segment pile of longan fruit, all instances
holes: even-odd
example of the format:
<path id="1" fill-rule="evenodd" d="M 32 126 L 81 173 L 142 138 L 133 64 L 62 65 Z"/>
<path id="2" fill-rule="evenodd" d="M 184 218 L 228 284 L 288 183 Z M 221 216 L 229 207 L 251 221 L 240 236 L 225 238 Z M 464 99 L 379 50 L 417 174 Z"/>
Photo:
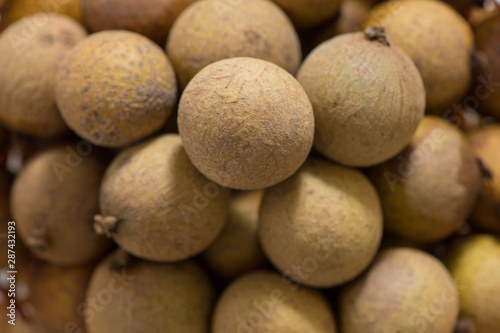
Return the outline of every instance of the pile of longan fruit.
<path id="1" fill-rule="evenodd" d="M 0 333 L 500 333 L 500 0 L 0 0 L 0 307 Z"/>

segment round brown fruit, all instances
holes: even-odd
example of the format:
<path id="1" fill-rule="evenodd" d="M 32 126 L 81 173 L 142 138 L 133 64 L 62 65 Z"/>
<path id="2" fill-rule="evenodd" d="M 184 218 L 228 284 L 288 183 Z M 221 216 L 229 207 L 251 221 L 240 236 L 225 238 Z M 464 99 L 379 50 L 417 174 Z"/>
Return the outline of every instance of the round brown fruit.
<path id="1" fill-rule="evenodd" d="M 163 47 L 165 44 L 167 36 L 174 21 L 183 10 L 196 0 L 148 0 L 144 1 L 128 0 L 82 0 L 83 17 L 84 23 L 92 32 L 98 32 L 104 30 L 122 29 L 136 32 L 149 38 Z"/>
<path id="2" fill-rule="evenodd" d="M 177 93 L 175 74 L 169 60 L 161 49 L 150 40 L 136 33 L 116 30 L 95 33 L 79 43 L 68 55 L 58 74 L 56 90 L 56 102 L 67 125 L 83 138 L 95 144 L 110 147 L 123 147 L 146 137 L 160 128 L 166 121 L 176 101 Z"/>
<path id="3" fill-rule="evenodd" d="M 82 26 L 75 21 L 65 16 L 54 14 L 37 14 L 25 18 L 13 24 L 0 35 L 0 64 L 0 83 L 0 120 L 9 130 L 41 137 L 49 137 L 59 135 L 69 130 L 64 122 L 55 103 L 55 91 L 57 72 L 61 61 L 77 43 L 85 38 L 86 33 Z"/>
<path id="4" fill-rule="evenodd" d="M 309 159 L 296 174 L 285 181 L 265 191 L 260 212 L 259 234 L 264 251 L 272 263 L 288 278 L 309 286 L 325 288 L 341 284 L 350 280 L 361 273 L 372 261 L 378 249 L 382 235 L 383 224 L 380 200 L 372 184 L 360 171 L 336 165 L 326 161 Z"/>
<path id="5" fill-rule="evenodd" d="M 265 60 L 273 63 L 295 74 L 300 64 L 301 58 L 300 42 L 292 24 L 282 10 L 269 0 L 236 1 L 206 0 L 197 1 L 187 8 L 178 18 L 173 25 L 167 41 L 166 49 L 178 76 L 180 88 L 184 89 L 190 80 L 204 67 L 219 60 L 236 57 L 251 57 Z"/>
<path id="6" fill-rule="evenodd" d="M 468 138 L 471 145 L 477 155 L 480 159 L 483 173 L 482 184 L 478 199 L 475 207 L 470 218 L 472 223 L 487 230 L 495 232 L 500 232 L 500 141 L 500 124 L 483 127 L 468 133 Z"/>
<path id="7" fill-rule="evenodd" d="M 308 1 L 300 0 L 272 0 L 277 4 L 286 12 L 296 27 L 301 28 L 307 28 L 315 26 L 334 16 L 338 11 L 341 1 L 339 0 L 306 0 Z"/>
<path id="8" fill-rule="evenodd" d="M 86 322 L 88 333 L 111 333 L 134 332 L 162 333 L 166 332 L 185 333 L 208 333 L 210 315 L 215 297 L 214 289 L 206 273 L 194 262 L 188 261 L 170 264 L 149 262 L 130 257 L 122 251 L 117 251 L 101 262 L 93 273 L 87 293 Z"/>
<path id="9" fill-rule="evenodd" d="M 497 281 L 500 281 L 500 239 L 491 235 L 479 234 L 478 235 L 470 236 L 457 242 L 449 251 L 446 263 L 459 289 L 460 311 L 460 317 L 472 321 L 475 328 L 474 333 L 493 333 L 497 331 L 500 326 L 500 317 L 498 311 L 500 307 L 500 286 Z"/>
<path id="10" fill-rule="evenodd" d="M 451 333 L 454 328 L 458 313 L 458 295 L 457 288 L 450 274 L 440 261 L 428 254 L 420 250 L 405 248 L 395 248 L 382 251 L 368 270 L 358 279 L 343 288 L 341 292 L 339 305 L 340 311 L 340 329 L 342 333 L 391 332 L 418 333 L 422 332 Z"/>
<path id="11" fill-rule="evenodd" d="M 215 239 L 222 229 L 226 221 L 230 197 L 230 191 L 210 181 L 197 171 L 190 161 L 184 150 L 179 135 L 167 134 L 123 150 L 114 160 L 108 168 L 102 182 L 100 193 L 101 215 L 95 217 L 95 231 L 109 235 L 124 250 L 138 257 L 155 261 L 179 261 L 198 254 L 207 248 Z"/>
<path id="12" fill-rule="evenodd" d="M 318 291 L 305 287 L 298 288 L 275 272 L 261 271 L 256 271 L 245 275 L 230 284 L 223 292 L 216 305 L 213 317 L 212 328 L 212 333 L 239 332 L 259 332 L 288 333 L 292 332 L 311 333 L 336 333 L 334 315 L 328 303 Z"/>
<path id="13" fill-rule="evenodd" d="M 259 210 L 263 194 L 263 191 L 250 191 L 241 193 L 235 194 L 231 200 L 229 215 L 226 223 L 220 234 L 207 250 L 203 252 L 202 257 L 205 263 L 213 274 L 225 280 L 231 281 L 239 276 L 256 269 L 263 268 L 268 263 L 261 247 L 258 236 L 258 220 Z"/>
<path id="14" fill-rule="evenodd" d="M 423 116 L 425 107 L 425 96 L 422 80 L 413 62 L 402 50 L 388 41 L 382 28 L 374 26 L 366 29 L 365 32 L 352 33 L 338 36 L 325 42 L 312 51 L 302 64 L 297 77 L 307 93 L 313 106 L 316 126 L 314 146 L 323 155 L 344 165 L 363 167 L 374 165 L 389 159 L 403 149 L 409 142 Z"/>
<path id="15" fill-rule="evenodd" d="M 262 189 L 280 182 L 292 175 L 306 159 L 311 149 L 314 132 L 314 119 L 311 104 L 304 90 L 293 76 L 278 66 L 262 60 L 251 58 L 232 58 L 217 62 L 206 67 L 195 76 L 182 95 L 179 106 L 178 122 L 180 135 L 187 153 L 194 165 L 208 178 L 221 185 L 236 189 L 247 190 Z"/>
<path id="16" fill-rule="evenodd" d="M 433 0 L 419 0 L 417 1 L 388 1 L 380 4 L 372 10 L 365 26 L 378 25 L 384 26 L 389 40 L 408 54 L 419 70 L 424 83 L 426 95 L 426 108 L 433 113 L 440 113 L 462 98 L 469 88 L 471 81 L 471 56 L 473 48 L 473 36 L 472 31 L 466 20 L 457 12 L 447 4 Z"/>
<path id="17" fill-rule="evenodd" d="M 419 241 L 428 242 L 439 240 L 449 235 L 458 229 L 471 212 L 480 189 L 480 173 L 474 152 L 461 131 L 444 120 L 435 116 L 426 116 L 418 128 L 410 145 L 396 157 L 369 170 L 369 174 L 380 196 L 384 212 L 384 226 L 393 233 Z"/>
<path id="18" fill-rule="evenodd" d="M 46 328 L 46 332 L 64 332 L 70 330 L 76 332 L 85 330 L 84 321 L 82 314 L 82 309 L 89 280 L 94 268 L 93 264 L 84 266 L 66 267 L 61 267 L 41 262 L 37 262 L 31 266 L 29 270 L 31 279 L 30 278 L 29 289 L 30 297 L 29 302 L 34 310 L 34 317 L 40 320 Z"/>
<path id="19" fill-rule="evenodd" d="M 16 177 L 11 192 L 11 208 L 12 216 L 16 222 L 16 230 L 21 238 L 36 256 L 51 263 L 64 266 L 81 264 L 98 259 L 112 246 L 111 242 L 104 237 L 96 235 L 92 227 L 93 216 L 98 212 L 98 201 L 99 187 L 105 166 L 95 154 L 91 145 L 83 142 L 76 144 L 71 144 L 54 147 L 46 150 L 33 157 Z"/>

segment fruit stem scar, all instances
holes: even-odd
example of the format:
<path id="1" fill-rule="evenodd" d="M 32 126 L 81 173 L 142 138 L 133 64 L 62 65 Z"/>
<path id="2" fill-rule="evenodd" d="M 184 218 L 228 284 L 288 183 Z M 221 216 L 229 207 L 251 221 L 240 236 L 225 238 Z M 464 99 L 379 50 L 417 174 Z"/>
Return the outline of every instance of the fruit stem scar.
<path id="1" fill-rule="evenodd" d="M 27 240 L 27 244 L 31 249 L 35 250 L 42 251 L 46 249 L 48 245 L 48 239 L 47 234 L 45 228 L 44 228 L 40 226 L 37 226 L 32 229 L 31 234 Z"/>
<path id="2" fill-rule="evenodd" d="M 385 31 L 384 27 L 380 26 L 370 26 L 365 29 L 364 33 L 365 39 L 369 40 L 370 41 L 377 41 L 384 45 L 389 46 L 390 46 L 390 43 Z"/>
<path id="3" fill-rule="evenodd" d="M 112 233 L 116 231 L 117 223 L 118 225 L 119 220 L 117 217 L 111 216 L 103 216 L 99 214 L 98 214 L 94 216 L 94 230 L 97 234 L 101 235 L 105 235 L 109 238 L 110 238 Z"/>
<path id="4" fill-rule="evenodd" d="M 487 166 L 484 163 L 481 158 L 477 157 L 476 156 L 476 160 L 478 164 L 482 177 L 488 179 L 492 179 L 493 177 L 492 173 L 491 172 Z"/>

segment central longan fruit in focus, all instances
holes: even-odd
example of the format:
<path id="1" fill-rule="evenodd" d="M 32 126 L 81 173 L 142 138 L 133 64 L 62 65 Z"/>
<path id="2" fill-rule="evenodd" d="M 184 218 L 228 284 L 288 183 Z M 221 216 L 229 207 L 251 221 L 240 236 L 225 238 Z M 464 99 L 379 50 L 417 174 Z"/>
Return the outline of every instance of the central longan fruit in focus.
<path id="1" fill-rule="evenodd" d="M 233 58 L 220 61 L 208 66 L 195 76 L 184 92 L 179 105 L 178 127 L 186 152 L 193 163 L 206 177 L 219 184 L 230 188 L 243 190 L 260 189 L 271 186 L 284 180 L 293 174 L 304 162 L 311 148 L 314 135 L 314 118 L 311 104 L 304 90 L 295 78 L 287 72 L 274 64 L 261 60 L 250 58 Z"/>

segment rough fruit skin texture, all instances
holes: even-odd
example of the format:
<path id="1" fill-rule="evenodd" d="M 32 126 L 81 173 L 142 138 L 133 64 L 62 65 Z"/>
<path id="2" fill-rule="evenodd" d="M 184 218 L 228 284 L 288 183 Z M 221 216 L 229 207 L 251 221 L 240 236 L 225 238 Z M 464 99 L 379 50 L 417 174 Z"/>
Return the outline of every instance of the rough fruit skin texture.
<path id="1" fill-rule="evenodd" d="M 466 94 L 471 82 L 471 56 L 473 48 L 473 35 L 469 24 L 455 10 L 441 1 L 427 0 L 418 1 L 390 1 L 380 4 L 373 9 L 365 26 L 377 24 L 384 27 L 391 42 L 406 52 L 419 70 L 424 83 L 426 94 L 426 108 L 433 113 L 440 113 L 457 102 Z"/>
<path id="2" fill-rule="evenodd" d="M 30 267 L 30 298 L 28 302 L 32 305 L 35 311 L 34 316 L 43 322 L 47 332 L 64 332 L 69 327 L 73 327 L 74 331 L 83 330 L 80 332 L 85 333 L 85 326 L 83 317 L 77 313 L 77 309 L 84 301 L 88 283 L 91 275 L 94 269 L 94 264 L 90 265 L 71 267 L 61 267 L 41 262 L 38 262 Z M 67 326 L 70 322 L 72 326 Z"/>
<path id="3" fill-rule="evenodd" d="M 16 224 L 16 230 L 22 240 L 36 256 L 51 263 L 62 266 L 76 265 L 90 262 L 99 258 L 111 247 L 112 243 L 104 237 L 96 235 L 92 227 L 93 216 L 99 211 L 98 200 L 99 187 L 105 166 L 96 156 L 88 154 L 89 145 L 85 146 L 73 144 L 68 144 L 54 147 L 46 150 L 33 157 L 16 177 L 11 192 L 11 208 L 12 216 Z M 84 154 L 78 155 L 79 151 L 83 150 Z"/>
<path id="4" fill-rule="evenodd" d="M 263 268 L 268 263 L 259 241 L 258 234 L 258 218 L 260 205 L 264 191 L 251 191 L 239 194 L 235 194 L 231 200 L 229 215 L 226 224 L 218 237 L 202 255 L 203 260 L 213 274 L 225 280 L 231 281 L 243 274 L 259 268 Z"/>
<path id="5" fill-rule="evenodd" d="M 430 255 L 422 251 L 408 248 L 394 248 L 382 251 L 368 270 L 358 279 L 343 288 L 341 292 L 339 305 L 340 313 L 340 332 L 345 333 L 364 333 L 368 332 L 387 333 L 401 332 L 408 333 L 434 332 L 445 333 L 452 333 L 454 328 L 458 313 L 458 291 L 451 276 L 442 263 Z"/>
<path id="6" fill-rule="evenodd" d="M 87 312 L 93 314 L 86 317 L 88 333 L 102 333 L 141 332 L 156 333 L 172 332 L 181 333 L 208 333 L 209 319 L 215 296 L 214 289 L 207 274 L 196 264 L 190 261 L 169 264 L 161 263 L 154 263 L 132 258 L 128 260 L 125 253 L 117 251 L 101 262 L 93 273 L 87 293 Z M 97 301 L 98 307 L 94 308 L 88 306 L 96 303 L 102 290 L 109 290 L 110 286 L 118 288 L 119 292 L 112 293 L 110 302 L 103 304 Z M 94 299 L 94 303 L 89 302 Z"/>
<path id="7" fill-rule="evenodd" d="M 165 123 L 176 101 L 177 93 L 175 74 L 169 60 L 161 49 L 150 40 L 136 33 L 116 30 L 118 31 L 106 31 L 93 34 L 77 45 L 68 55 L 58 74 L 56 92 L 57 104 L 66 123 L 81 137 L 97 145 L 109 147 L 123 147 L 139 140 L 153 133 Z"/>
<path id="8" fill-rule="evenodd" d="M 481 60 L 478 72 L 478 77 L 483 79 L 482 82 L 476 83 L 484 86 L 484 81 L 493 83 L 487 87 L 482 89 L 481 92 L 487 98 L 481 98 L 479 109 L 486 114 L 498 117 L 500 117 L 500 91 L 499 87 L 500 75 L 500 42 L 500 13 L 481 23 L 474 31 L 477 53 Z"/>
<path id="9" fill-rule="evenodd" d="M 339 0 L 272 0 L 277 4 L 285 11 L 295 25 L 300 28 L 312 27 L 335 15 L 337 12 L 342 1 Z"/>
<path id="10" fill-rule="evenodd" d="M 275 272 L 265 271 L 256 271 L 245 275 L 234 281 L 225 289 L 217 302 L 213 317 L 212 328 L 212 333 L 239 332 L 270 333 L 336 333 L 334 315 L 328 303 L 318 291 L 305 287 L 296 288 L 295 286 Z"/>
<path id="11" fill-rule="evenodd" d="M 266 190 L 260 210 L 259 235 L 264 251 L 272 263 L 289 278 L 306 285 L 323 288 L 335 286 L 350 280 L 361 273 L 369 264 L 376 254 L 382 235 L 383 224 L 380 201 L 374 187 L 360 171 L 336 165 L 325 161 L 310 158 L 296 174 L 280 184 Z"/>
<path id="12" fill-rule="evenodd" d="M 60 15 L 37 14 L 25 18 L 13 24 L 0 35 L 0 64 L 0 83 L 0 120 L 9 130 L 40 137 L 51 137 L 67 132 L 68 128 L 61 117 L 55 103 L 55 91 L 57 72 L 62 60 L 77 43 L 85 38 L 86 33 L 82 26 L 70 18 Z M 34 31 L 28 35 L 26 31 Z"/>
<path id="13" fill-rule="evenodd" d="M 119 154 L 107 169 L 100 189 L 100 206 L 102 216 L 114 216 L 119 220 L 107 231 L 121 248 L 136 256 L 153 261 L 179 261 L 195 255 L 205 250 L 220 232 L 226 221 L 229 203 L 230 191 L 211 182 L 196 170 L 185 153 L 179 135 L 167 134 L 126 149 Z"/>
<path id="14" fill-rule="evenodd" d="M 195 2 L 184 11 L 173 24 L 166 46 L 167 53 L 176 71 L 180 87 L 185 88 L 189 81 L 204 67 L 219 60 L 236 57 L 253 57 L 274 63 L 294 75 L 298 68 L 302 59 L 299 39 L 290 20 L 280 8 L 269 0 L 239 1 L 204 0 Z"/>
<path id="15" fill-rule="evenodd" d="M 470 218 L 471 222 L 487 230 L 495 232 L 500 232 L 500 143 L 500 125 L 490 125 L 492 126 L 483 127 L 468 133 L 467 137 L 473 149 L 482 162 L 490 175 L 483 175 L 481 188 L 476 205 Z"/>
<path id="16" fill-rule="evenodd" d="M 500 314 L 498 310 L 500 307 L 500 287 L 498 283 L 500 280 L 500 238 L 490 235 L 479 234 L 462 239 L 450 249 L 446 263 L 451 272 L 459 289 L 460 305 L 460 318 L 471 319 L 474 323 L 475 329 L 474 333 L 493 333 L 497 332 L 500 325 Z"/>
<path id="17" fill-rule="evenodd" d="M 313 106 L 316 128 L 314 143 L 314 148 L 328 158 L 348 166 L 365 167 L 380 163 L 394 156 L 408 144 L 424 113 L 425 105 L 425 95 L 422 80 L 415 66 L 404 52 L 392 44 L 388 45 L 376 40 L 367 40 L 363 31 L 338 36 L 323 43 L 310 53 L 301 66 L 297 77 L 307 93 Z"/>
<path id="18" fill-rule="evenodd" d="M 410 145 L 396 157 L 384 163 L 373 168 L 369 172 L 370 178 L 376 187 L 381 199 L 384 212 L 384 222 L 387 229 L 395 233 L 415 240 L 429 242 L 441 239 L 456 231 L 471 212 L 480 189 L 480 173 L 474 152 L 461 131 L 444 120 L 435 116 L 425 116 Z"/>
<path id="19" fill-rule="evenodd" d="M 130 30 L 144 35 L 163 47 L 165 43 L 168 33 L 174 21 L 183 10 L 196 0 L 148 0 L 139 2 L 134 0 L 82 0 L 83 16 L 85 25 L 93 32 L 105 30 L 118 29 Z"/>
<path id="20" fill-rule="evenodd" d="M 314 119 L 311 105 L 304 90 L 293 76 L 272 63 L 252 58 L 233 58 L 220 61 L 205 67 L 190 83 L 182 95 L 179 106 L 178 123 L 180 135 L 187 153 L 194 165 L 208 178 L 221 185 L 236 189 L 247 190 L 263 189 L 282 181 L 292 175 L 305 160 L 311 149 L 314 133 Z"/>

